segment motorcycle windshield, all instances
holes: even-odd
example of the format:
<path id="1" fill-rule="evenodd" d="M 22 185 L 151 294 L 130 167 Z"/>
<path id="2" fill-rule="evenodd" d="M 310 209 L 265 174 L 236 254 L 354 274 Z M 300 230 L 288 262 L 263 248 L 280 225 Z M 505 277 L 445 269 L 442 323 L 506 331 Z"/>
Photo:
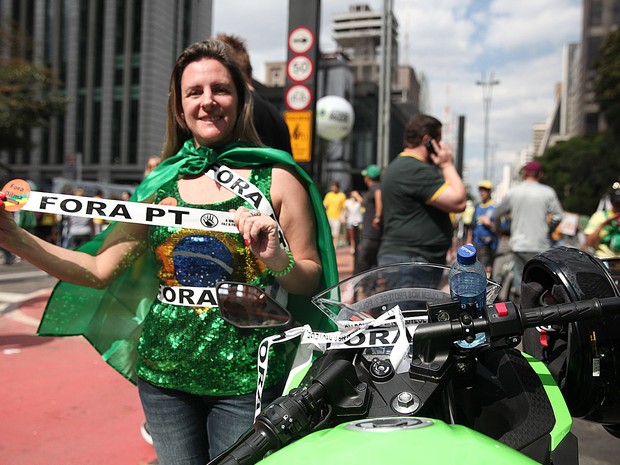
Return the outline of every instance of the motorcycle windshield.
<path id="1" fill-rule="evenodd" d="M 398 305 L 404 317 L 426 316 L 428 303 L 434 304 L 449 302 L 451 298 L 448 281 L 449 267 L 435 264 L 407 262 L 380 267 L 353 276 L 318 294 L 313 298 L 313 302 L 319 309 L 336 323 L 344 321 L 374 319 Z M 501 286 L 487 279 L 486 304 L 492 303 L 498 296 Z"/>

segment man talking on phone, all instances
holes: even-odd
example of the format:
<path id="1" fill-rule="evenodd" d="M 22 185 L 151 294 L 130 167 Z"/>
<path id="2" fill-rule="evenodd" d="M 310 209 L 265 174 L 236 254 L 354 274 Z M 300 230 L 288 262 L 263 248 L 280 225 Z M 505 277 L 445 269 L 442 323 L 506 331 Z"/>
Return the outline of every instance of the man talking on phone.
<path id="1" fill-rule="evenodd" d="M 441 142 L 441 122 L 432 116 L 419 114 L 412 117 L 406 125 L 404 139 L 404 149 L 387 167 L 382 179 L 383 217 L 383 235 L 378 257 L 378 266 L 404 262 L 420 262 L 446 264 L 446 255 L 452 244 L 453 225 L 449 213 L 463 212 L 466 205 L 466 191 L 462 180 L 455 168 L 451 151 L 447 145 Z"/>

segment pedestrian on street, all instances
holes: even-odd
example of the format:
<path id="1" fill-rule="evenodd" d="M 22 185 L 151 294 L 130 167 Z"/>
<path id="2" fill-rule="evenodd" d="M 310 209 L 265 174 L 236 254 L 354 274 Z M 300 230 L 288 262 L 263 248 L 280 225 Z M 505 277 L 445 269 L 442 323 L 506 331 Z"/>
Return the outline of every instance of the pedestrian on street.
<path id="1" fill-rule="evenodd" d="M 11 265 L 15 263 L 20 260 L 20 258 L 10 251 L 4 248 L 0 248 L 0 252 L 2 253 L 4 259 L 3 264 L 7 265 Z M 14 219 L 14 214 L 11 214 L 13 217 Z"/>
<path id="2" fill-rule="evenodd" d="M 611 187 L 609 191 L 609 201 L 611 208 L 598 211 L 593 214 L 590 218 L 584 232 L 586 239 L 586 245 L 594 250 L 595 255 L 601 258 L 608 258 L 620 256 L 620 182 L 616 181 Z"/>
<path id="3" fill-rule="evenodd" d="M 253 71 L 249 54 L 247 49 L 245 40 L 236 35 L 224 34 L 217 34 L 216 39 L 221 41 L 229 46 L 228 54 L 235 60 L 241 71 L 252 96 L 253 106 L 252 112 L 254 125 L 261 142 L 266 146 L 286 151 L 288 153 L 292 152 L 290 141 L 290 136 L 287 125 L 277 108 L 270 102 L 262 97 L 254 88 L 254 81 L 252 77 Z M 141 427 L 141 434 L 148 443 L 152 444 L 152 439 L 150 435 L 148 426 L 145 422 Z"/>
<path id="4" fill-rule="evenodd" d="M 152 156 L 148 158 L 146 163 L 143 177 L 145 177 L 149 174 L 158 166 L 161 161 L 161 157 L 157 155 L 156 156 Z"/>
<path id="5" fill-rule="evenodd" d="M 496 252 L 498 245 L 498 237 L 494 230 L 494 223 L 493 219 L 495 207 L 491 194 L 493 187 L 492 181 L 484 180 L 478 184 L 480 202 L 476 204 L 472 221 L 471 238 L 470 242 L 473 244 L 476 250 L 478 259 L 484 266 L 488 277 L 492 276 L 492 270 Z"/>
<path id="6" fill-rule="evenodd" d="M 66 230 L 64 236 L 64 247 L 74 249 L 89 241 L 95 233 L 95 225 L 92 218 L 76 216 L 67 216 L 64 218 Z M 83 188 L 76 188 L 73 192 L 74 196 L 82 197 L 86 194 Z"/>
<path id="7" fill-rule="evenodd" d="M 462 180 L 455 168 L 451 152 L 447 144 L 441 142 L 441 122 L 431 116 L 419 114 L 411 118 L 405 127 L 404 149 L 387 167 L 381 181 L 383 212 L 383 234 L 378 259 L 379 266 L 403 262 L 420 262 L 442 264 L 446 264 L 446 255 L 452 244 L 453 228 L 450 213 L 462 212 L 466 205 L 466 191 Z"/>
<path id="8" fill-rule="evenodd" d="M 344 210 L 346 199 L 345 193 L 340 190 L 340 183 L 336 181 L 330 185 L 330 191 L 326 193 L 323 199 L 323 204 L 325 208 L 328 220 L 330 225 L 334 249 L 338 248 L 343 226 Z"/>
<path id="9" fill-rule="evenodd" d="M 538 253 L 547 249 L 551 246 L 551 234 L 562 220 L 563 212 L 560 202 L 554 189 L 541 183 L 543 172 L 541 164 L 536 160 L 532 160 L 525 165 L 522 170 L 523 182 L 509 190 L 496 209 L 494 216 L 496 225 L 495 229 L 499 231 L 501 218 L 510 213 L 511 220 L 510 233 L 510 247 L 513 254 L 514 267 L 513 287 L 517 296 L 519 295 L 523 270 L 526 263 Z"/>
<path id="10" fill-rule="evenodd" d="M 357 245 L 359 241 L 360 227 L 363 219 L 362 204 L 363 199 L 358 191 L 351 190 L 345 202 L 344 212 L 345 218 L 345 222 L 347 233 L 347 238 L 350 249 L 350 253 L 354 255 L 356 252 Z"/>
<path id="11" fill-rule="evenodd" d="M 377 267 L 377 256 L 381 242 L 382 228 L 382 212 L 383 208 L 382 201 L 380 180 L 381 176 L 381 170 L 377 165 L 371 164 L 364 169 L 361 173 L 364 178 L 364 182 L 368 189 L 363 198 L 363 202 L 364 211 L 360 243 L 357 249 L 354 268 L 354 273 L 356 274 Z"/>
<path id="12" fill-rule="evenodd" d="M 248 282 L 276 292 L 275 297 L 309 303 L 308 296 L 337 282 L 337 267 L 319 191 L 288 153 L 262 146 L 252 123 L 252 100 L 243 76 L 222 42 L 212 39 L 191 44 L 177 59 L 170 80 L 166 136 L 161 163 L 143 180 L 132 196 L 132 201 L 199 208 L 224 213 L 234 212 L 235 233 L 217 229 L 201 230 L 175 225 L 168 226 L 113 222 L 103 233 L 77 251 L 63 249 L 43 241 L 17 227 L 9 214 L 0 206 L 0 247 L 5 247 L 62 281 L 56 288 L 48 304 L 39 329 L 39 335 L 85 335 L 111 365 L 136 382 L 160 465 L 203 465 L 234 443 L 252 424 L 255 405 L 257 347 L 272 330 L 240 330 L 222 320 L 214 300 L 199 304 L 180 301 L 173 296 L 195 292 L 207 296 L 220 280 Z M 269 356 L 270 366 L 263 397 L 267 404 L 280 394 L 287 367 L 285 354 L 277 350 Z M 250 199 L 231 186 L 241 184 L 257 188 Z M 301 316 L 310 319 L 320 314 L 308 308 Z M 239 182 L 225 183 L 222 174 Z"/>

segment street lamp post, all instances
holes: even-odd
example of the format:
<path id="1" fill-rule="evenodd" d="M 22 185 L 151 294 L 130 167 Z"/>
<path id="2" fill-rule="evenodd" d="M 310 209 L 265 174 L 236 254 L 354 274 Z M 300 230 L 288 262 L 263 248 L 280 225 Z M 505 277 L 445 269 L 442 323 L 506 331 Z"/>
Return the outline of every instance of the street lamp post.
<path id="1" fill-rule="evenodd" d="M 382 52 L 380 67 L 380 77 L 378 101 L 378 108 L 379 112 L 377 134 L 377 164 L 381 167 L 387 166 L 389 159 L 390 137 L 390 125 L 392 66 L 392 39 L 393 31 L 392 27 L 393 7 L 393 0 L 384 0 L 382 18 L 381 37 L 380 44 Z"/>
<path id="2" fill-rule="evenodd" d="M 488 79 L 485 78 L 485 73 L 482 73 L 482 80 L 476 81 L 476 85 L 482 86 L 483 94 L 484 133 L 484 147 L 483 170 L 483 176 L 485 180 L 489 178 L 488 168 L 489 148 L 489 115 L 492 98 L 492 87 L 499 84 L 499 80 L 494 79 L 494 74 L 492 71 Z"/>

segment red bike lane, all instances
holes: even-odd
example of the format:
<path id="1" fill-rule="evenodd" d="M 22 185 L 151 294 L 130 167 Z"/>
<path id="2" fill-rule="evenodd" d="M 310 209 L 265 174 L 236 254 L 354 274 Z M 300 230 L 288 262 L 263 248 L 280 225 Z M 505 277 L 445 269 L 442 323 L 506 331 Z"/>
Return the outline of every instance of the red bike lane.
<path id="1" fill-rule="evenodd" d="M 82 337 L 52 338 L 36 337 L 35 332 L 48 296 L 47 292 L 0 316 L 0 439 L 0 463 L 9 465 L 142 465 L 154 462 L 157 457 L 153 448 L 142 440 L 140 432 L 143 416 L 136 388 L 107 365 L 90 345 Z"/>

